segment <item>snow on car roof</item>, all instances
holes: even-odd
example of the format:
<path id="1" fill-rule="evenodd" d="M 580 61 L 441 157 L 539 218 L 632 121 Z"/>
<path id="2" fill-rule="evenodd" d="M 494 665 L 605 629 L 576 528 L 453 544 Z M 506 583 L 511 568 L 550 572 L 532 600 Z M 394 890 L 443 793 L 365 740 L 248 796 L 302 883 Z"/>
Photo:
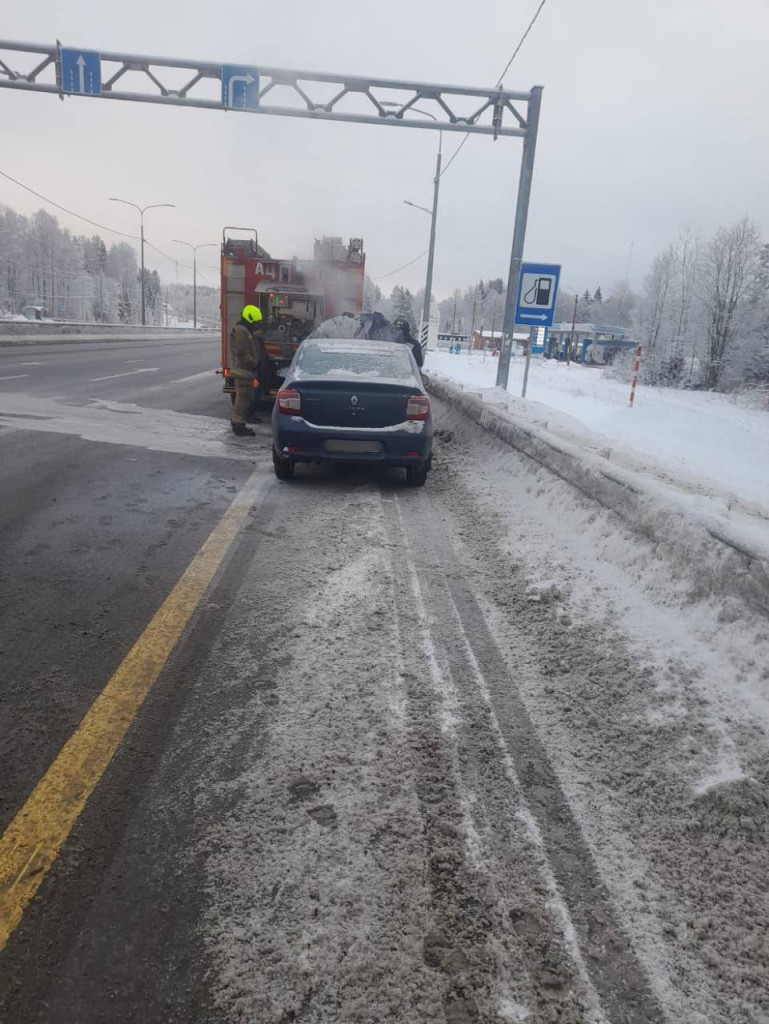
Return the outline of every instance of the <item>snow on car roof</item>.
<path id="1" fill-rule="evenodd" d="M 339 380 L 359 380 L 363 378 L 381 383 L 413 384 L 417 381 L 416 370 L 409 347 L 399 343 L 351 339 L 307 339 L 299 349 L 297 360 L 292 372 L 293 379 L 298 380 L 323 377 L 330 377 Z"/>
<path id="2" fill-rule="evenodd" d="M 365 339 L 341 339 L 308 339 L 304 345 L 315 347 L 322 352 L 344 353 L 357 354 L 362 352 L 385 355 L 391 354 L 397 350 L 402 350 L 403 346 L 396 342 L 372 341 Z"/>

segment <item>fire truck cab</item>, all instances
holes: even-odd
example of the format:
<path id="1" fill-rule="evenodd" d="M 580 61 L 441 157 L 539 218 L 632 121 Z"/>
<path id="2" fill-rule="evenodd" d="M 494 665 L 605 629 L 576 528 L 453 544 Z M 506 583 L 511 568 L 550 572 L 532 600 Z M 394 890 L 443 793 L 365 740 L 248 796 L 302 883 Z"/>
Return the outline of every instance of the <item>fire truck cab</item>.
<path id="1" fill-rule="evenodd" d="M 290 364 L 299 345 L 323 320 L 347 312 L 353 315 L 362 311 L 365 262 L 362 239 L 353 238 L 345 245 L 340 237 L 316 239 L 313 260 L 275 259 L 259 244 L 256 229 L 224 228 L 221 252 L 221 302 L 223 391 L 235 395 L 229 371 L 229 340 L 231 331 L 246 304 L 256 305 L 263 314 L 262 327 L 269 368 L 266 381 L 261 381 L 263 397 L 274 396 L 281 385 L 282 371 Z"/>

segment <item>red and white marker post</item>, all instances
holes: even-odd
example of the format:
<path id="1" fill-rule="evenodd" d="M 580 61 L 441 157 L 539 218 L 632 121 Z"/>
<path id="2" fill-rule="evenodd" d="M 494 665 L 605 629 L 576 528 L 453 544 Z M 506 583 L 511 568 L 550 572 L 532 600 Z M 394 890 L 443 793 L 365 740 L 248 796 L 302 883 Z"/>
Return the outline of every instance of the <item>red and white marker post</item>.
<path id="1" fill-rule="evenodd" d="M 635 357 L 629 402 L 629 408 L 633 408 L 639 370 L 642 350 L 642 345 L 637 345 L 635 352 Z"/>

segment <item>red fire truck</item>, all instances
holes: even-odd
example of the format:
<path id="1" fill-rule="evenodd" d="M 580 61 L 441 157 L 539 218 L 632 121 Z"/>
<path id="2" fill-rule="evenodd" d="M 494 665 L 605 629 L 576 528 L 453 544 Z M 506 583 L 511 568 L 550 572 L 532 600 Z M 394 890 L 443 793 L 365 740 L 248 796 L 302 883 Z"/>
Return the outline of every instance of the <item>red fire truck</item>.
<path id="1" fill-rule="evenodd" d="M 252 304 L 260 307 L 269 371 L 263 393 L 274 396 L 283 380 L 276 372 L 289 365 L 301 341 L 324 320 L 343 313 L 356 314 L 362 312 L 365 263 L 362 238 L 352 238 L 346 245 L 337 237 L 315 239 L 313 260 L 275 259 L 260 245 L 255 229 L 224 228 L 221 255 L 221 302 L 223 391 L 234 396 L 234 388 L 229 373 L 229 340 L 231 329 L 240 316 L 244 305 Z"/>

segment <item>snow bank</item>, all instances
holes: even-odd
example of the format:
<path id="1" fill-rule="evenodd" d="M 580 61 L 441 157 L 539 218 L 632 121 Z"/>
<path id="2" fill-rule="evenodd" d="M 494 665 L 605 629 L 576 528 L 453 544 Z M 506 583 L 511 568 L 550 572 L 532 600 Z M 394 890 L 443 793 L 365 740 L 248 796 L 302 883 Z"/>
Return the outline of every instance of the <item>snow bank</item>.
<path id="1" fill-rule="evenodd" d="M 511 362 L 508 394 L 497 392 L 497 400 L 503 397 L 528 417 L 547 422 L 549 430 L 587 444 L 612 448 L 612 460 L 623 457 L 655 463 L 657 471 L 677 480 L 690 489 L 696 486 L 727 501 L 760 505 L 769 520 L 769 422 L 769 412 L 739 405 L 732 397 L 722 394 L 666 388 L 639 387 L 632 411 L 628 408 L 629 385 L 612 379 L 600 369 L 533 358 L 526 401 L 520 399 L 524 360 L 518 355 Z M 428 352 L 426 370 L 479 388 L 495 388 L 497 360 L 482 353 L 456 355 L 440 352 Z"/>
<path id="2" fill-rule="evenodd" d="M 425 374 L 427 389 L 438 398 L 462 410 L 471 419 L 605 507 L 617 513 L 635 531 L 656 543 L 663 554 L 686 571 L 691 578 L 694 597 L 715 593 L 739 596 L 765 613 L 769 613 L 769 519 L 725 506 L 718 509 L 695 491 L 683 489 L 675 481 L 656 474 L 612 462 L 612 451 L 589 450 L 556 434 L 546 422 L 509 405 L 506 394 L 500 390 L 478 393 L 431 374 Z"/>

